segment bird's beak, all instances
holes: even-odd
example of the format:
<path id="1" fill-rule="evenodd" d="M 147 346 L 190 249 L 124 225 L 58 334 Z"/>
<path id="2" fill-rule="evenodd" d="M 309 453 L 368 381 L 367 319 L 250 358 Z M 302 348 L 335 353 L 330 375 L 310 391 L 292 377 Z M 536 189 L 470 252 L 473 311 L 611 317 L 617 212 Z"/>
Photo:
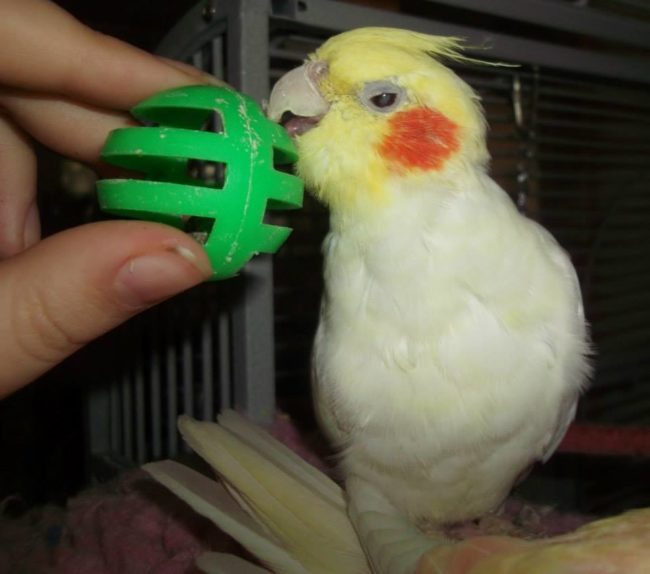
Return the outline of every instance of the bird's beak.
<path id="1" fill-rule="evenodd" d="M 275 85 L 271 93 L 267 109 L 267 114 L 270 119 L 283 125 L 292 136 L 298 136 L 315 127 L 329 109 L 329 103 L 325 100 L 318 87 L 318 82 L 327 72 L 327 66 L 322 62 L 309 62 L 283 75 Z"/>

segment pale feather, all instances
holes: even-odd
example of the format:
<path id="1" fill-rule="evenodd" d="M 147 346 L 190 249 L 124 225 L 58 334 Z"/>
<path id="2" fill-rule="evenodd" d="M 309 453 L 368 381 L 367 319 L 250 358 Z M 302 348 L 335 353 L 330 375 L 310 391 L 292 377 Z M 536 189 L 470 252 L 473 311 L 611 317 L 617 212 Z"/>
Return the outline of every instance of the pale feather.
<path id="1" fill-rule="evenodd" d="M 507 195 L 483 173 L 468 170 L 451 173 L 448 180 L 396 178 L 389 184 L 391 207 L 355 221 L 332 214 L 332 230 L 325 246 L 326 290 L 314 355 L 319 414 L 333 440 L 343 448 L 343 468 L 372 482 L 402 511 L 442 520 L 458 520 L 477 516 L 494 508 L 504 499 L 518 474 L 534 461 L 543 458 L 561 437 L 574 412 L 575 402 L 588 374 L 588 338 L 576 282 L 567 275 L 568 258 L 554 240 L 535 223 L 518 214 Z"/>
<path id="2" fill-rule="evenodd" d="M 281 469 L 295 479 L 313 488 L 316 492 L 333 505 L 343 511 L 345 510 L 345 502 L 341 488 L 332 480 L 313 466 L 298 456 L 291 450 L 275 439 L 267 432 L 249 421 L 234 410 L 226 409 L 219 414 L 218 422 L 223 428 L 227 429 L 269 461 L 275 464 Z"/>
<path id="3" fill-rule="evenodd" d="M 261 441 L 252 438 L 253 446 L 218 424 L 194 421 L 188 417 L 180 417 L 179 426 L 184 437 L 191 447 L 212 466 L 232 492 L 243 502 L 245 507 L 298 563 L 310 574 L 325 574 L 338 571 L 361 573 L 367 571 L 365 556 L 344 511 L 343 492 L 326 477 L 306 470 L 304 462 L 296 455 L 282 448 L 270 436 Z M 272 565 L 252 545 L 249 549 L 265 563 Z M 279 573 L 295 571 L 282 569 L 273 564 L 273 570 Z M 338 488 L 338 502 L 331 501 Z"/>
<path id="4" fill-rule="evenodd" d="M 207 518 L 265 563 L 271 565 L 275 573 L 298 574 L 308 574 L 311 572 L 305 568 L 283 547 L 278 539 L 261 527 L 260 523 L 243 511 L 234 501 L 223 486 L 184 466 L 172 461 L 162 461 L 145 465 L 144 469 L 162 484 L 187 503 L 199 514 Z"/>

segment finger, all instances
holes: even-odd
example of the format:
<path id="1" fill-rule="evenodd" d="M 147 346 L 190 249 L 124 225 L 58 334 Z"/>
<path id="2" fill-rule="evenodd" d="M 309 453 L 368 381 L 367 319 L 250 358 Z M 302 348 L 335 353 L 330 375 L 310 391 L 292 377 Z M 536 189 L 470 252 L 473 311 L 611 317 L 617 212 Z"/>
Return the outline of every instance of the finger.
<path id="1" fill-rule="evenodd" d="M 162 56 L 158 56 L 159 59 L 182 72 L 188 73 L 191 75 L 195 75 L 199 71 L 195 67 L 183 62 Z M 234 90 L 233 86 L 221 79 L 215 77 L 210 74 L 201 71 L 200 73 L 205 82 L 219 86 L 223 86 Z"/>
<path id="2" fill-rule="evenodd" d="M 55 4 L 41 0 L 0 0 L 2 15 L 0 19 L 0 36 L 3 46 L 0 52 L 0 84 L 25 90 L 67 95 L 72 99 L 84 101 L 103 107 L 126 110 L 155 92 L 176 86 L 210 82 L 210 77 L 197 70 L 193 72 L 166 64 L 163 60 L 118 40 L 95 32 L 79 22 Z"/>
<path id="3" fill-rule="evenodd" d="M 137 123 L 127 113 L 102 109 L 50 96 L 23 93 L 16 91 L 0 90 L 0 107 L 6 110 L 15 122 L 43 145 L 67 157 L 88 163 L 97 163 L 101 150 L 110 131 Z"/>
<path id="4" fill-rule="evenodd" d="M 9 118 L 0 115 L 0 259 L 14 255 L 39 240 L 40 234 L 40 224 L 35 200 L 36 194 L 36 176 L 35 157 L 27 137 Z"/>
<path id="5" fill-rule="evenodd" d="M 0 366 L 0 397 L 26 384 L 87 343 L 144 309 L 200 282 L 209 276 L 210 268 L 206 254 L 198 244 L 181 232 L 159 224 L 136 222 L 118 221 L 92 224 L 69 230 L 46 239 L 19 255 L 0 264 Z"/>

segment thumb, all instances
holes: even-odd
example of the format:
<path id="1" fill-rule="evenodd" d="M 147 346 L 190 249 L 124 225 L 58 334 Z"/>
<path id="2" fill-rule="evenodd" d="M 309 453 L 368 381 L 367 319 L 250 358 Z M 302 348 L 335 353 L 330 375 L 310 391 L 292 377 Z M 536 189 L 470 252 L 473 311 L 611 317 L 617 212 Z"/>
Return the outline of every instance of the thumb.
<path id="1" fill-rule="evenodd" d="M 141 311 L 208 278 L 211 272 L 207 256 L 199 245 L 184 233 L 163 225 L 131 221 L 114 221 L 87 225 L 66 231 L 46 239 L 19 255 L 0 263 L 0 398 L 28 383 L 89 342 Z"/>

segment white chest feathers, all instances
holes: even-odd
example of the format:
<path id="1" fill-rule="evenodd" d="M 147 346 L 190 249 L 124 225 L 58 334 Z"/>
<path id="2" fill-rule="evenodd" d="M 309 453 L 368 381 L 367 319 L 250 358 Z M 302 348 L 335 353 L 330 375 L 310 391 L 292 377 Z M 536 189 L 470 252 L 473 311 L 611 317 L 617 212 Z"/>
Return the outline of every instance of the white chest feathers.
<path id="1" fill-rule="evenodd" d="M 496 187 L 480 194 L 421 194 L 391 206 L 390 215 L 332 231 L 326 243 L 325 295 L 314 355 L 316 405 L 326 432 L 341 447 L 344 472 L 362 475 L 390 493 L 393 502 L 411 514 L 453 520 L 475 516 L 499 504 L 523 468 L 553 450 L 573 416 L 578 393 L 588 373 L 588 339 L 576 275 L 566 255 L 545 230 L 516 213 L 504 193 Z"/>

